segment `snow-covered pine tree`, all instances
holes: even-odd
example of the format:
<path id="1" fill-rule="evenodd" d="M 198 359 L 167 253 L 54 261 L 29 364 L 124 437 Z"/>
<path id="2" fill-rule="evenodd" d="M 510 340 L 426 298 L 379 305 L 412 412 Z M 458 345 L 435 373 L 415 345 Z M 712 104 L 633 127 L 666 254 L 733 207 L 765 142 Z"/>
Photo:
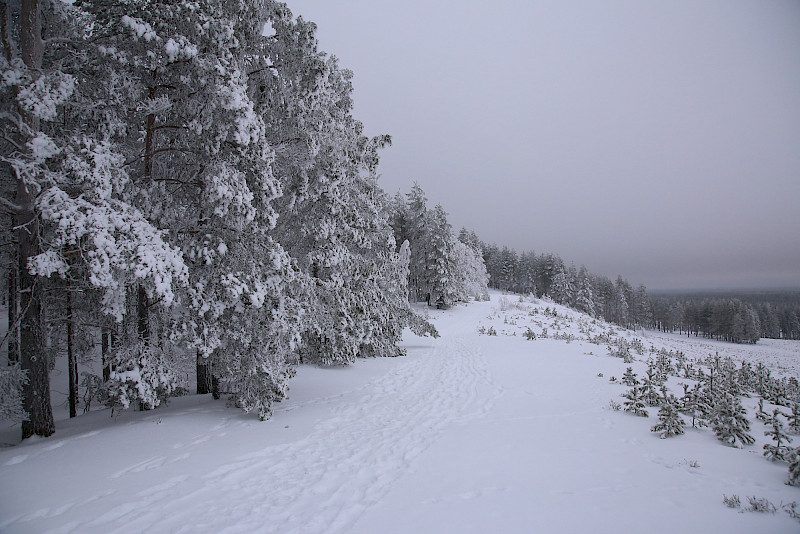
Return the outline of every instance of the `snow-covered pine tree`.
<path id="1" fill-rule="evenodd" d="M 536 281 L 536 254 L 530 251 L 527 251 L 520 254 L 518 264 L 520 291 L 525 294 L 530 294 L 535 297 L 538 296 Z"/>
<path id="2" fill-rule="evenodd" d="M 624 406 L 624 410 L 632 413 L 637 416 L 648 417 L 648 415 L 643 398 L 642 390 L 640 386 L 636 385 L 629 390 L 625 392 L 622 396 L 625 400 L 623 404 Z"/>
<path id="3" fill-rule="evenodd" d="M 577 284 L 577 291 L 575 304 L 575 308 L 595 318 L 596 315 L 593 291 L 591 279 L 585 266 L 582 265 L 578 273 Z"/>
<path id="4" fill-rule="evenodd" d="M 721 392 L 716 398 L 712 415 L 711 424 L 717 438 L 733 447 L 737 447 L 740 443 L 743 445 L 750 445 L 754 443 L 755 439 L 749 434 L 750 426 L 745 410 L 742 406 L 739 397 L 730 394 L 726 392 Z"/>
<path id="5" fill-rule="evenodd" d="M 658 413 L 659 422 L 652 427 L 651 431 L 661 433 L 661 438 L 666 438 L 671 436 L 684 434 L 685 421 L 680 417 L 678 400 L 671 394 L 668 395 L 665 388 L 662 392 L 661 406 Z"/>
<path id="6" fill-rule="evenodd" d="M 418 302 L 430 300 L 430 289 L 427 277 L 426 261 L 429 255 L 428 250 L 429 244 L 428 240 L 429 230 L 427 202 L 427 198 L 421 186 L 416 181 L 407 195 L 406 212 L 406 220 L 411 253 L 409 268 L 409 294 L 411 301 Z"/>
<path id="7" fill-rule="evenodd" d="M 409 321 L 419 323 L 405 305 L 392 304 L 400 283 L 393 275 L 398 260 L 395 240 L 385 200 L 377 185 L 378 150 L 390 142 L 388 135 L 369 139 L 363 135 L 363 126 L 352 117 L 352 73 L 340 67 L 337 60 L 318 50 L 314 25 L 299 18 L 294 20 L 284 14 L 272 21 L 275 45 L 268 51 L 271 62 L 263 67 L 263 78 L 258 81 L 258 110 L 262 110 L 269 125 L 268 139 L 275 148 L 275 174 L 282 177 L 283 196 L 276 201 L 281 223 L 275 229 L 275 235 L 305 278 L 303 344 L 300 351 L 304 359 L 325 364 L 348 363 L 362 355 L 393 355 L 397 353 L 395 331 L 401 330 Z M 412 269 L 416 251 L 414 213 L 410 208 L 407 213 L 408 234 L 412 242 Z M 279 75 L 271 80 L 273 70 Z"/>
<path id="8" fill-rule="evenodd" d="M 495 286 L 504 291 L 514 291 L 516 284 L 516 274 L 519 268 L 519 259 L 516 251 L 508 247 L 504 246 L 499 252 L 497 260 L 497 269 L 498 271 Z"/>
<path id="9" fill-rule="evenodd" d="M 624 327 L 628 327 L 630 324 L 630 304 L 632 291 L 629 283 L 619 275 L 615 284 L 614 315 L 613 323 L 614 322 Z"/>
<path id="10" fill-rule="evenodd" d="M 756 413 L 756 419 L 760 420 L 766 424 L 769 424 L 770 414 L 764 410 L 764 399 L 759 397 Z"/>
<path id="11" fill-rule="evenodd" d="M 459 301 L 467 302 L 471 299 L 478 301 L 485 301 L 489 300 L 488 289 L 488 277 L 482 256 L 470 246 L 459 240 L 454 240 L 452 247 L 456 265 L 459 271 L 456 273 L 457 289 L 456 294 Z"/>
<path id="12" fill-rule="evenodd" d="M 765 436 L 769 437 L 776 443 L 772 444 L 767 444 L 763 445 L 764 451 L 763 455 L 768 459 L 772 461 L 784 461 L 788 460 L 790 449 L 788 445 L 792 440 L 785 432 L 783 422 L 781 419 L 782 414 L 778 409 L 774 409 L 771 419 L 771 429 L 764 432 Z"/>
<path id="13" fill-rule="evenodd" d="M 680 411 L 690 417 L 692 427 L 701 427 L 708 426 L 708 421 L 713 410 L 713 406 L 708 397 L 704 389 L 700 383 L 696 383 L 690 390 L 688 385 L 684 385 L 684 394 L 680 401 Z"/>
<path id="14" fill-rule="evenodd" d="M 648 368 L 645 375 L 642 380 L 642 390 L 643 400 L 650 406 L 658 406 L 660 403 L 659 389 L 663 386 L 664 382 L 653 361 L 651 360 L 648 364 Z"/>
<path id="15" fill-rule="evenodd" d="M 52 177 L 46 161 L 59 153 L 60 147 L 43 129 L 57 118 L 57 111 L 72 94 L 74 79 L 61 73 L 57 65 L 50 65 L 50 47 L 45 47 L 42 38 L 41 6 L 39 0 L 25 0 L 19 3 L 19 11 L 13 14 L 10 2 L 3 2 L 1 7 L 3 52 L 0 56 L 0 124 L 4 140 L 0 154 L 4 182 L 10 184 L 15 192 L 14 202 L 1 197 L 3 209 L 13 215 L 12 227 L 16 229 L 16 249 L 11 258 L 16 261 L 17 288 L 19 316 L 11 329 L 18 329 L 19 351 L 19 368 L 26 376 L 22 391 L 22 404 L 27 417 L 22 423 L 22 438 L 34 435 L 49 436 L 55 431 L 51 404 L 48 362 L 43 353 L 42 284 L 28 262 L 41 253 L 39 217 L 36 207 L 37 197 Z"/>
<path id="16" fill-rule="evenodd" d="M 28 280 L 39 285 L 39 292 L 22 291 L 34 299 L 22 305 L 28 312 L 21 323 L 25 345 L 33 353 L 41 353 L 41 295 L 47 277 L 54 275 L 71 278 L 70 286 L 104 293 L 98 310 L 121 320 L 125 313 L 124 295 L 129 283 L 137 285 L 155 301 L 166 307 L 174 302 L 176 289 L 186 282 L 186 270 L 178 250 L 169 244 L 163 233 L 138 207 L 139 184 L 126 162 L 119 134 L 128 126 L 126 112 L 137 105 L 125 100 L 123 115 L 115 112 L 115 99 L 127 93 L 115 86 L 132 67 L 97 74 L 109 60 L 102 43 L 103 25 L 76 7 L 59 2 L 23 2 L 23 9 L 31 10 L 26 17 L 11 17 L 39 27 L 41 9 L 46 9 L 48 44 L 44 46 L 37 30 L 21 41 L 23 47 L 30 45 L 37 49 L 36 66 L 12 59 L 29 53 L 13 51 L 12 40 L 5 41 L 6 53 L 1 65 L 7 85 L 2 88 L 15 96 L 1 101 L 13 104 L 6 117 L 21 117 L 4 125 L 18 127 L 30 116 L 37 128 L 26 128 L 27 140 L 3 156 L 23 185 L 24 200 L 16 203 L 22 207 L 28 206 L 41 229 L 27 233 L 20 242 L 26 253 L 19 256 Z M 29 370 L 29 387 L 43 398 L 30 408 L 31 420 L 23 425 L 23 435 L 52 433 L 48 415 L 47 372 L 38 368 Z M 6 132 L 7 140 L 17 136 L 14 132 Z M 47 358 L 36 357 L 40 364 Z M 102 99 L 107 105 L 95 105 Z M 89 27 L 94 33 L 88 38 Z"/>
<path id="17" fill-rule="evenodd" d="M 279 17 L 283 8 L 274 2 L 207 2 L 188 10 L 184 4 L 153 4 L 148 2 L 104 3 L 83 4 L 94 20 L 95 39 L 103 49 L 95 69 L 97 79 L 105 81 L 104 91 L 112 96 L 104 109 L 132 128 L 114 128 L 108 133 L 125 149 L 137 190 L 131 196 L 150 221 L 166 229 L 189 263 L 190 287 L 183 297 L 185 316 L 173 326 L 164 316 L 159 335 L 183 338 L 199 349 L 199 366 L 214 354 L 233 360 L 217 366 L 220 375 L 241 371 L 240 377 L 248 376 L 247 383 L 228 388 L 250 394 L 258 388 L 266 406 L 272 396 L 285 390 L 286 357 L 296 342 L 296 308 L 286 296 L 286 287 L 293 279 L 289 259 L 269 235 L 277 217 L 271 203 L 281 190 L 273 172 L 274 152 L 266 138 L 264 119 L 254 110 L 253 84 L 270 60 L 267 48 L 276 42 L 264 31 L 268 17 Z M 130 360 L 118 363 L 123 373 L 141 366 L 138 355 L 155 354 L 154 348 L 165 345 L 151 331 L 138 350 L 129 351 Z M 151 295 L 146 286 L 136 297 L 149 311 L 138 319 L 140 325 L 152 321 Z M 257 405 L 241 397 L 236 401 L 244 407 Z M 264 384 L 254 389 L 253 376 Z M 122 342 L 130 348 L 134 343 L 129 339 Z M 239 239 L 245 232 L 249 241 Z"/>
<path id="18" fill-rule="evenodd" d="M 406 203 L 406 198 L 399 190 L 388 202 L 387 207 L 389 215 L 389 222 L 393 230 L 395 242 L 399 245 L 409 240 L 409 226 Z"/>
<path id="19" fill-rule="evenodd" d="M 800 403 L 794 401 L 791 406 L 791 412 L 788 416 L 788 428 L 791 432 L 795 434 L 800 433 Z"/>
<path id="20" fill-rule="evenodd" d="M 442 206 L 437 204 L 429 214 L 428 240 L 429 244 L 425 275 L 429 284 L 431 300 L 430 304 L 445 309 L 459 301 L 459 280 L 464 274 L 459 272 L 459 265 L 457 261 L 456 251 L 457 241 L 452 234 L 452 230 Z"/>
<path id="21" fill-rule="evenodd" d="M 791 450 L 788 456 L 789 460 L 789 475 L 786 484 L 794 486 L 800 486 L 800 447 Z"/>
<path id="22" fill-rule="evenodd" d="M 569 298 L 569 281 L 567 272 L 563 265 L 564 264 L 559 264 L 552 280 L 549 296 L 557 303 L 562 304 L 567 303 Z"/>
<path id="23" fill-rule="evenodd" d="M 639 384 L 639 381 L 637 377 L 636 373 L 634 373 L 632 367 L 628 367 L 625 372 L 622 378 L 622 383 L 629 386 L 635 386 Z"/>

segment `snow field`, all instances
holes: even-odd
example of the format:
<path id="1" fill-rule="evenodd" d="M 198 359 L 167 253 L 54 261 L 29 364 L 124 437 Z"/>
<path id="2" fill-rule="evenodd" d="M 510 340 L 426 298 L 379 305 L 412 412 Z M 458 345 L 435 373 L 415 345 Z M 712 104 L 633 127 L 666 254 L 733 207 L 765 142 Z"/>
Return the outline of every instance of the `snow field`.
<path id="1" fill-rule="evenodd" d="M 742 450 L 725 446 L 708 430 L 685 429 L 687 434 L 663 440 L 650 431 L 657 409 L 646 419 L 608 408 L 628 388 L 608 381 L 630 366 L 642 376 L 647 354 L 630 364 L 607 355 L 607 348 L 584 340 L 608 331 L 656 345 L 662 336 L 624 332 L 548 302 L 523 302 L 494 293 L 493 301 L 429 312 L 443 337 L 435 340 L 406 335 L 406 358 L 365 360 L 353 366 L 327 369 L 300 367 L 288 400 L 276 406 L 274 418 L 264 423 L 207 396 L 183 396 L 152 412 L 124 412 L 111 419 L 107 409 L 61 423 L 55 436 L 0 450 L 0 533 L 73 532 L 285 532 L 289 533 L 516 532 L 798 532 L 799 524 L 784 514 L 739 513 L 722 505 L 723 494 L 765 498 L 777 505 L 800 500 L 800 489 L 784 485 L 786 464 L 774 464 L 761 457 L 764 424 L 755 421 L 751 432 L 758 442 Z M 784 350 L 781 344 L 764 349 L 758 344 L 755 353 L 776 354 Z M 479 327 L 496 329 L 497 337 L 478 333 Z M 531 341 L 522 336 L 529 326 L 538 337 Z M 744 399 L 744 405 L 752 416 L 755 399 Z M 670 377 L 669 386 L 677 394 L 680 380 Z M 800 354 L 797 344 L 782 359 Z"/>

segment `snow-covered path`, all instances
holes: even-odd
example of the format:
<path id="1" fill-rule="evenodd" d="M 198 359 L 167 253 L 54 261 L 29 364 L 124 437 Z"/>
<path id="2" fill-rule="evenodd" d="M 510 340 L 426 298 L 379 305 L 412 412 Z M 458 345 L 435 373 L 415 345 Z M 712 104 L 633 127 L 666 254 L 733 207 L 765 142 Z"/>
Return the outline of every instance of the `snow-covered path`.
<path id="1" fill-rule="evenodd" d="M 292 443 L 270 446 L 223 462 L 201 478 L 197 488 L 166 504 L 155 499 L 136 507 L 146 514 L 133 511 L 122 532 L 142 532 L 163 528 L 170 532 L 244 532 L 317 533 L 345 531 L 366 509 L 378 503 L 411 463 L 437 439 L 448 425 L 484 414 L 492 397 L 485 392 L 488 375 L 482 355 L 456 338 L 435 340 L 424 355 L 403 363 L 363 387 L 358 396 L 335 406 L 331 417 L 316 426 L 308 436 Z"/>
<path id="2" fill-rule="evenodd" d="M 760 442 L 744 451 L 723 446 L 707 431 L 689 430 L 685 436 L 662 441 L 648 430 L 653 421 L 610 410 L 607 404 L 624 389 L 607 378 L 621 375 L 626 365 L 595 344 L 547 339 L 527 340 L 519 334 L 528 325 L 578 333 L 578 326 L 563 318 L 543 324 L 543 314 L 522 310 L 499 311 L 497 300 L 433 312 L 441 339 L 406 337 L 407 358 L 359 361 L 354 367 L 330 369 L 300 368 L 288 401 L 277 406 L 274 418 L 264 424 L 206 396 L 174 399 L 170 406 L 146 413 L 125 413 L 112 420 L 104 411 L 63 423 L 55 437 L 0 450 L 0 533 L 131 533 L 278 532 L 282 533 L 595 532 L 797 532 L 799 525 L 785 514 L 738 513 L 721 505 L 722 494 L 765 497 L 776 504 L 800 499 L 800 490 L 783 485 L 786 467 L 769 463 L 760 456 Z M 478 325 L 493 325 L 500 336 L 478 335 Z"/>

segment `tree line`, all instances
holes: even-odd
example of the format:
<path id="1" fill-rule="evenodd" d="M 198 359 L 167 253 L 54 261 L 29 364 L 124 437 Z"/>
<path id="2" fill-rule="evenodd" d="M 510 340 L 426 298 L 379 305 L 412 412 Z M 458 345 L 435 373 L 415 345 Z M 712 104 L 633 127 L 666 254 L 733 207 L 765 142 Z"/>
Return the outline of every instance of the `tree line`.
<path id="1" fill-rule="evenodd" d="M 459 233 L 459 239 L 476 250 L 480 250 L 489 276 L 489 286 L 496 289 L 541 297 L 547 296 L 557 303 L 565 305 L 594 317 L 632 329 L 652 326 L 653 315 L 650 302 L 645 285 L 634 287 L 620 275 L 615 281 L 604 276 L 591 273 L 584 265 L 577 269 L 574 264 L 568 266 L 559 255 L 551 253 L 537 254 L 531 251 L 519 252 L 506 246 L 500 247 L 496 244 L 483 242 L 475 232 L 462 228 Z"/>
<path id="2" fill-rule="evenodd" d="M 683 295 L 649 294 L 645 285 L 633 286 L 621 276 L 614 281 L 604 276 L 591 273 L 583 266 L 567 265 L 557 254 L 549 253 L 538 254 L 528 251 L 520 253 L 510 247 L 483 242 L 474 232 L 461 228 L 459 239 L 481 253 L 490 278 L 489 286 L 500 290 L 549 297 L 558 303 L 627 328 L 648 328 L 711 338 L 737 343 L 755 343 L 761 338 L 786 339 L 800 339 L 800 294 L 790 291 L 768 292 L 742 292 L 729 297 L 718 293 Z"/>
<path id="3" fill-rule="evenodd" d="M 359 357 L 400 355 L 398 342 L 405 327 L 421 335 L 437 335 L 435 328 L 409 306 L 409 297 L 445 307 L 465 298 L 486 298 L 486 274 L 479 256 L 454 237 L 441 206 L 428 211 L 424 198 L 412 193 L 405 208 L 416 213 L 411 226 L 392 224 L 402 214 L 377 184 L 378 151 L 392 142 L 389 136 L 367 137 L 352 115 L 352 74 L 317 46 L 315 24 L 293 16 L 285 4 L 272 0 L 182 2 L 25 0 L 0 4 L 0 205 L 2 209 L 2 265 L 8 285 L 8 366 L 0 366 L 0 418 L 22 421 L 22 438 L 55 432 L 48 379 L 58 357 L 67 357 L 70 415 L 75 417 L 81 390 L 85 409 L 92 400 L 113 406 L 152 409 L 170 395 L 181 394 L 196 376 L 197 393 L 227 394 L 234 405 L 269 418 L 273 403 L 285 397 L 296 363 L 347 364 Z M 78 376 L 78 363 L 94 359 L 101 373 Z"/>
<path id="4" fill-rule="evenodd" d="M 755 343 L 759 338 L 782 339 L 800 339 L 800 295 L 789 291 L 780 293 L 762 292 L 741 292 L 730 295 L 697 293 L 693 294 L 653 295 L 651 299 L 653 307 L 654 326 L 665 331 L 676 331 L 729 341 Z"/>

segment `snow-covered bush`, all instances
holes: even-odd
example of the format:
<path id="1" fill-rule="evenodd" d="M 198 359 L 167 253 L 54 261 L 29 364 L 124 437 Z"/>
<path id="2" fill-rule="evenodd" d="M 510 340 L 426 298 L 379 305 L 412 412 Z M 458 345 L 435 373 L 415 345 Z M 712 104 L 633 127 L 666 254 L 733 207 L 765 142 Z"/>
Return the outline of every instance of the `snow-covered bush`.
<path id="1" fill-rule="evenodd" d="M 158 347 L 143 343 L 137 343 L 120 347 L 115 353 L 111 365 L 110 379 L 106 383 L 109 401 L 114 406 L 120 406 L 126 409 L 130 407 L 132 403 L 138 402 L 143 409 L 151 409 L 156 407 L 171 394 L 178 385 L 177 377 L 172 372 L 170 363 L 166 353 Z"/>

